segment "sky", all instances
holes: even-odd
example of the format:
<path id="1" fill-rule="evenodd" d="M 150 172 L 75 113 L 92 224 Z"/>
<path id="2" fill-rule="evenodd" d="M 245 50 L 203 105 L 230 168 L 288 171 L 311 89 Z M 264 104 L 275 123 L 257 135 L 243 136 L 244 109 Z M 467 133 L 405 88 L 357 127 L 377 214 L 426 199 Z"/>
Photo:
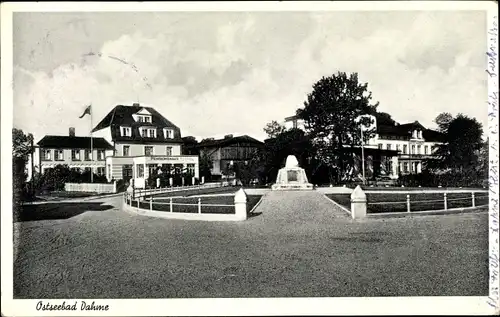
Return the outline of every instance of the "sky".
<path id="1" fill-rule="evenodd" d="M 36 142 L 46 135 L 67 135 L 69 127 L 76 127 L 76 135 L 88 136 L 91 124 L 89 116 L 78 118 L 88 104 L 92 104 L 94 126 L 116 105 L 138 102 L 155 108 L 180 128 L 183 136 L 193 135 L 199 138 L 246 134 L 261 140 L 265 139 L 264 126 L 272 120 L 282 121 L 302 106 L 315 81 L 338 72 L 358 72 L 361 83 L 367 83 L 374 102 L 380 102 L 379 111 L 389 112 L 399 123 L 418 121 L 428 128 L 435 128 L 433 120 L 440 112 L 461 113 L 474 117 L 487 128 L 486 15 L 484 11 L 333 11 L 329 12 L 164 12 L 14 13 L 13 53 L 14 57 L 14 126 L 34 134 Z"/>

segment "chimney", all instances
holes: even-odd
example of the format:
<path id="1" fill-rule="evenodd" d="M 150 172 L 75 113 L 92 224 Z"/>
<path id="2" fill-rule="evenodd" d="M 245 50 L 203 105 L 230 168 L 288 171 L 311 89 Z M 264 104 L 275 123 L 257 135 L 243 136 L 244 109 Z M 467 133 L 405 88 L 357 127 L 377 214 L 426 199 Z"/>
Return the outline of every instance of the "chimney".
<path id="1" fill-rule="evenodd" d="M 140 104 L 138 103 L 133 103 L 133 107 L 140 107 Z"/>
<path id="2" fill-rule="evenodd" d="M 70 137 L 74 137 L 75 135 L 75 129 L 74 127 L 70 127 L 69 130 L 69 135 Z"/>

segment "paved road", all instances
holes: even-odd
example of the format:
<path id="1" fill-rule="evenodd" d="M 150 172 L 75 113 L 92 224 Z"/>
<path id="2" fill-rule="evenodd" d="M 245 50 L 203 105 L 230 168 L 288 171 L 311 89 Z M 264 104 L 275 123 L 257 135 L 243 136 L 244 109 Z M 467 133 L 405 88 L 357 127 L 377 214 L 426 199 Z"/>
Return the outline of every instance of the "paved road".
<path id="1" fill-rule="evenodd" d="M 362 221 L 353 221 L 317 192 L 270 192 L 256 211 L 262 213 L 244 222 L 231 223 L 172 220 L 149 218 L 120 211 L 120 198 L 111 198 L 75 205 L 62 206 L 59 211 L 60 219 L 28 221 L 17 224 L 19 248 L 14 270 L 15 298 L 134 298 L 205 297 L 376 296 L 422 296 L 426 295 L 477 296 L 486 295 L 488 290 L 487 213 L 395 219 L 370 219 Z"/>

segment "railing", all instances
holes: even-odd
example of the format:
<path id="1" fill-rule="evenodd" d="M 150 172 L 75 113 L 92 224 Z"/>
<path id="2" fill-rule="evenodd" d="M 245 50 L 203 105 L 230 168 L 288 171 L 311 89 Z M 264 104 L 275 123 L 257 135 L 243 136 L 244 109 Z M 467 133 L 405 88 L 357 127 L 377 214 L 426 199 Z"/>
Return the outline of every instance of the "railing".
<path id="1" fill-rule="evenodd" d="M 474 191 L 469 193 L 472 195 L 470 197 L 452 198 L 448 198 L 448 193 L 444 192 L 443 195 L 443 199 L 419 200 L 411 200 L 411 195 L 409 194 L 406 195 L 406 201 L 394 201 L 372 202 L 367 202 L 367 205 L 385 205 L 406 204 L 406 211 L 411 213 L 411 206 L 413 202 L 413 204 L 420 203 L 440 203 L 441 201 L 443 207 L 442 210 L 448 210 L 448 202 L 453 201 L 471 201 L 470 207 L 477 207 L 486 206 L 487 204 L 476 206 L 476 198 L 483 198 L 488 197 L 487 191 L 482 191 L 478 192 Z M 487 193 L 483 195 L 476 195 L 476 193 Z M 460 208 L 466 208 L 465 206 Z M 439 208 L 434 210 L 440 210 Z M 379 191 L 375 193 L 380 193 Z"/>
<path id="2" fill-rule="evenodd" d="M 134 189 L 133 193 L 133 197 L 136 198 L 149 196 L 167 193 L 172 192 L 183 191 L 193 189 L 217 188 L 224 186 L 220 183 L 207 183 L 209 184 L 191 185 L 187 186 L 167 187 L 160 188 L 144 189 Z"/>
<path id="3" fill-rule="evenodd" d="M 147 201 L 143 197 L 133 197 L 131 193 L 125 192 L 123 196 L 125 206 L 135 212 L 144 214 L 146 213 L 151 216 L 170 218 L 204 220 L 245 220 L 247 217 L 247 196 L 241 188 L 234 196 L 234 203 L 219 204 L 203 203 L 202 197 L 192 198 L 186 198 L 195 200 L 195 203 L 185 202 L 179 202 L 182 198 L 169 197 L 168 202 L 157 200 L 152 195 Z"/>
<path id="4" fill-rule="evenodd" d="M 472 208 L 488 206 L 489 201 L 478 204 L 478 199 L 488 199 L 489 195 L 487 190 L 459 190 L 441 191 L 431 190 L 427 191 L 423 190 L 413 191 L 363 191 L 359 185 L 352 193 L 350 197 L 351 205 L 351 216 L 354 218 L 362 218 L 366 217 L 367 213 L 374 214 L 392 214 L 396 213 L 400 214 L 405 211 L 409 213 L 421 212 L 424 213 L 440 211 L 462 210 L 466 208 Z M 374 195 L 386 195 L 390 194 L 406 196 L 404 200 L 400 199 L 385 201 L 368 201 L 366 193 Z M 423 195 L 432 195 L 431 199 L 422 199 Z M 419 195 L 421 199 L 415 198 L 412 201 L 412 195 Z M 456 207 L 450 208 L 452 201 Z M 383 207 L 390 207 L 388 211 Z M 431 204 L 429 209 L 427 204 Z M 369 211 L 369 206 L 373 207 Z M 441 193 L 442 197 L 438 197 Z"/>

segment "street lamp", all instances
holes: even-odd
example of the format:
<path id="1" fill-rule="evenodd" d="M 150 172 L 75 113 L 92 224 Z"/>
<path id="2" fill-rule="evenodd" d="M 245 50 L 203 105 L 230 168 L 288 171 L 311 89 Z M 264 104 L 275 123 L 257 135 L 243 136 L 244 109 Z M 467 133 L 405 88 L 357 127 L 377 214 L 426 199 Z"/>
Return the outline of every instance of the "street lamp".
<path id="1" fill-rule="evenodd" d="M 366 184 L 365 169 L 364 144 L 364 136 L 363 132 L 366 128 L 366 130 L 370 130 L 372 126 L 372 123 L 371 123 L 367 126 L 360 124 L 361 144 L 361 151 L 362 171 L 363 185 L 365 185 Z M 367 117 L 374 120 L 375 122 L 375 117 L 371 115 L 360 115 L 354 120 L 357 124 L 363 117 Z"/>

